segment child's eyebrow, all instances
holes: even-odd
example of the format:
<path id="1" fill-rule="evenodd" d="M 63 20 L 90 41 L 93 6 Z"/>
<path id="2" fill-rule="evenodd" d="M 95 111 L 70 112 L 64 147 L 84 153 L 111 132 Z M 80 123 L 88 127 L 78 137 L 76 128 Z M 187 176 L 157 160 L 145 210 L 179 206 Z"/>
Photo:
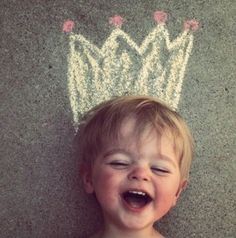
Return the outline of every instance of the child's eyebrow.
<path id="1" fill-rule="evenodd" d="M 124 149 L 120 148 L 115 148 L 110 150 L 105 153 L 104 154 L 103 156 L 104 158 L 108 156 L 113 154 L 118 153 L 124 154 L 130 157 L 133 155 L 128 151 Z"/>
<path id="2" fill-rule="evenodd" d="M 173 165 L 175 168 L 176 166 L 176 165 L 173 160 L 169 157 L 162 154 L 154 154 L 153 157 L 154 159 L 157 158 L 160 160 L 167 161 Z"/>

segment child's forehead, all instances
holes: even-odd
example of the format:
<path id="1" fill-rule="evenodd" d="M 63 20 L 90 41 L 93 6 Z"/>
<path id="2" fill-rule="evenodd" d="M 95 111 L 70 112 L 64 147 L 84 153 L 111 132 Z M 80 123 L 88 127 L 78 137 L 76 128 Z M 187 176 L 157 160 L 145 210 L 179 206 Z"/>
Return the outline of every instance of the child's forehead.
<path id="1" fill-rule="evenodd" d="M 137 120 L 133 117 L 128 117 L 123 120 L 119 129 L 119 132 L 120 136 L 126 138 L 132 136 L 134 132 L 137 124 Z"/>
<path id="2" fill-rule="evenodd" d="M 137 140 L 141 140 L 146 138 L 161 137 L 161 136 L 164 132 L 164 130 L 160 130 L 162 129 L 156 127 L 150 122 L 140 122 L 134 117 L 128 117 L 123 120 L 121 124 L 118 132 L 120 137 L 123 139 L 127 139 L 131 138 Z"/>
<path id="3" fill-rule="evenodd" d="M 146 142 L 155 141 L 155 146 L 159 147 L 162 139 L 162 137 L 164 137 L 168 140 L 168 144 L 169 144 L 175 148 L 176 152 L 178 152 L 180 148 L 176 148 L 177 144 L 177 139 L 173 131 L 169 128 L 168 127 L 162 128 L 149 122 L 140 125 L 138 119 L 137 121 L 135 117 L 128 117 L 124 119 L 123 119 L 118 130 L 118 136 L 111 138 L 105 146 L 105 151 L 110 149 L 113 148 L 124 148 L 128 150 L 132 147 L 140 148 L 142 145 L 146 143 Z"/>
<path id="4" fill-rule="evenodd" d="M 133 122 L 129 121 L 122 129 L 123 133 L 119 140 L 112 142 L 114 143 L 107 144 L 105 150 L 102 154 L 103 158 L 108 155 L 119 154 L 125 154 L 131 157 L 138 158 L 163 158 L 170 158 L 170 160 L 178 160 L 178 156 L 175 151 L 173 137 L 166 133 L 160 134 L 157 133 L 154 128 L 148 127 L 150 128 L 145 128 L 139 136 L 135 136 L 133 129 L 135 130 L 135 127 L 133 127 Z"/>
<path id="5" fill-rule="evenodd" d="M 141 144 L 145 141 L 149 140 L 154 140 L 158 142 L 161 138 L 163 134 L 167 134 L 163 131 L 161 131 L 156 128 L 150 123 L 148 123 L 140 125 L 138 121 L 133 117 L 128 117 L 130 118 L 125 118 L 122 122 L 118 131 L 118 139 L 114 141 L 111 143 L 117 147 L 119 147 L 124 148 L 133 145 L 139 146 Z M 170 133 L 168 133 L 168 138 L 170 135 Z"/>

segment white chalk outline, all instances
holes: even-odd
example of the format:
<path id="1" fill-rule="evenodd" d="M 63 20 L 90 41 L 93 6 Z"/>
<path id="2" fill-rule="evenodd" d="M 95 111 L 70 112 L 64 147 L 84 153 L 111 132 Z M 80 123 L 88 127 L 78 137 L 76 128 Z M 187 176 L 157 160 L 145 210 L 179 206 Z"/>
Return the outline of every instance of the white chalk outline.
<path id="1" fill-rule="evenodd" d="M 153 29 L 139 46 L 132 40 L 130 36 L 119 28 L 114 29 L 103 45 L 100 49 L 79 34 L 70 33 L 69 40 L 68 71 L 68 88 L 75 128 L 78 126 L 80 115 L 99 103 L 114 96 L 121 95 L 128 91 L 134 94 L 156 96 L 169 104 L 172 108 L 177 109 L 181 93 L 183 80 L 186 67 L 193 45 L 193 34 L 189 31 L 185 30 L 175 39 L 171 42 L 165 25 L 159 24 Z M 136 52 L 138 63 L 134 61 L 130 52 Z M 162 59 L 164 51 L 168 52 L 168 56 L 164 63 Z M 122 46 L 121 42 L 125 42 L 126 47 Z M 117 53 L 121 48 L 121 53 Z"/>

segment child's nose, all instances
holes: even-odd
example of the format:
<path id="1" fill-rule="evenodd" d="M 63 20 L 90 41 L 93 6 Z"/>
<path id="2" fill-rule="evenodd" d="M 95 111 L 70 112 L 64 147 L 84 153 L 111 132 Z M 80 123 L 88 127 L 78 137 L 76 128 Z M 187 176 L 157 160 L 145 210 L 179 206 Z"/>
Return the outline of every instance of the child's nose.
<path id="1" fill-rule="evenodd" d="M 150 179 L 150 175 L 149 171 L 145 168 L 141 167 L 137 167 L 135 168 L 129 173 L 128 178 L 130 180 L 146 181 L 149 181 Z"/>

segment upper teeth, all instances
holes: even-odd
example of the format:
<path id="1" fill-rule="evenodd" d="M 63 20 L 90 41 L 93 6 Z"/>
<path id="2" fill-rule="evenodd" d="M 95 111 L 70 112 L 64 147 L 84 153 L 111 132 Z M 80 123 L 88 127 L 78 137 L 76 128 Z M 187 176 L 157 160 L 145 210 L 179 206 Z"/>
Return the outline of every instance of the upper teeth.
<path id="1" fill-rule="evenodd" d="M 139 191 L 129 191 L 130 193 L 137 194 L 145 196 L 146 194 L 146 193 Z"/>

